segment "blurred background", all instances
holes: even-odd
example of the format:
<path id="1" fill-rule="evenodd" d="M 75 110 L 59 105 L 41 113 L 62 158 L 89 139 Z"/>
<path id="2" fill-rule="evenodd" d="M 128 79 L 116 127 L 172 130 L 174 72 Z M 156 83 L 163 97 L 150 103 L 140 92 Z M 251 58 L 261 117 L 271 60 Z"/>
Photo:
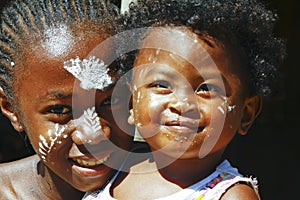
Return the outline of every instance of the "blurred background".
<path id="1" fill-rule="evenodd" d="M 299 105 L 300 89 L 300 77 L 298 77 L 300 70 L 299 62 L 297 59 L 298 48 L 300 47 L 300 42 L 299 38 L 300 34 L 300 8 L 297 0 L 265 0 L 267 6 L 278 11 L 280 20 L 276 28 L 276 32 L 287 39 L 288 52 L 288 56 L 281 68 L 282 79 L 276 96 L 270 99 L 266 99 L 263 105 L 263 110 L 261 115 L 247 135 L 243 137 L 237 136 L 230 145 L 225 153 L 225 157 L 229 159 L 233 165 L 238 167 L 243 174 L 248 174 L 258 178 L 260 191 L 263 200 L 280 200 L 284 199 L 293 200 L 299 199 L 297 191 L 300 187 L 300 168 L 298 150 L 299 145 L 296 137 L 300 132 L 298 127 L 300 111 Z M 24 133 L 18 133 L 14 131 L 9 121 L 4 117 L 0 110 L 0 163 L 16 160 L 33 154 L 31 147 Z M 0 0 L 0 8 L 5 4 L 6 0 Z"/>

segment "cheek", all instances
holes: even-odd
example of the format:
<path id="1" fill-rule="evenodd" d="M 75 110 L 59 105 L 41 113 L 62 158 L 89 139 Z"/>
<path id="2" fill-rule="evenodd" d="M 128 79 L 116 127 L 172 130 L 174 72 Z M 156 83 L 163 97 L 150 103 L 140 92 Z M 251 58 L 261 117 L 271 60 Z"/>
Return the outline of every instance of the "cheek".
<path id="1" fill-rule="evenodd" d="M 230 123 L 232 119 L 232 114 L 236 111 L 228 111 L 227 106 L 222 101 L 218 100 L 214 101 L 212 100 L 201 106 L 201 110 L 200 115 L 201 115 L 200 120 L 205 127 L 205 131 L 207 136 L 212 140 L 216 141 L 221 135 L 222 134 L 226 133 Z"/>
<path id="2" fill-rule="evenodd" d="M 23 118 L 22 116 L 22 122 L 25 129 L 26 130 L 24 130 L 30 141 L 30 142 L 36 153 L 38 153 L 39 145 L 40 144 L 38 144 L 40 140 L 39 137 L 41 135 L 46 135 L 46 134 L 48 130 L 46 127 L 42 126 L 43 125 L 39 123 L 38 124 L 39 120 L 33 120 L 29 119 L 24 116 Z"/>
<path id="3" fill-rule="evenodd" d="M 131 148 L 132 142 L 132 136 L 131 136 L 134 130 L 133 128 L 131 131 L 131 132 L 124 131 L 120 129 L 116 128 L 113 128 L 112 133 L 109 139 L 116 147 L 121 149 L 127 151 Z"/>
<path id="4" fill-rule="evenodd" d="M 216 115 L 219 121 L 222 121 L 222 124 L 218 125 L 220 126 L 219 130 L 216 129 L 214 134 L 219 135 L 219 143 L 222 143 L 224 146 L 228 144 L 235 135 L 242 119 L 242 110 L 238 105 L 233 108 L 233 107 L 230 107 L 231 105 L 228 107 L 230 108 L 224 108 L 225 114 L 218 108 L 217 107 L 217 111 L 220 113 L 216 114 Z M 234 109 L 229 109 L 231 108 L 232 108 Z"/>
<path id="5" fill-rule="evenodd" d="M 134 102 L 134 113 L 135 121 L 141 123 L 143 124 L 141 125 L 147 125 L 144 123 L 150 123 L 157 122 L 159 121 L 161 112 L 163 111 L 166 98 L 159 98 L 159 96 L 155 95 L 139 93 L 141 94 Z"/>
<path id="6" fill-rule="evenodd" d="M 71 146 L 71 143 L 69 138 L 69 134 L 66 133 L 66 127 L 58 124 L 54 124 L 56 125 L 52 128 L 50 128 L 39 135 L 39 136 L 35 138 L 39 140 L 34 144 L 38 145 L 37 148 L 38 148 L 36 152 L 40 155 L 41 159 L 46 163 L 55 163 L 58 159 L 66 157 L 66 155 Z M 62 154 L 65 156 L 60 156 L 60 154 Z M 65 145 L 68 144 L 70 145 Z"/>

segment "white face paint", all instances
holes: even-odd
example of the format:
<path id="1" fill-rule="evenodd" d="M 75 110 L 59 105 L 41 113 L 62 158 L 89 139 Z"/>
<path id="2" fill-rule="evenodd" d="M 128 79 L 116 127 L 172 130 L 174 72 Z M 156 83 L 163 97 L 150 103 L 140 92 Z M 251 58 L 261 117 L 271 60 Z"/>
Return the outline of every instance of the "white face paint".
<path id="1" fill-rule="evenodd" d="M 111 76 L 108 74 L 108 70 L 109 70 L 102 60 L 99 59 L 94 56 L 91 56 L 87 59 L 80 60 L 80 58 L 72 59 L 68 61 L 64 62 L 64 68 L 69 72 L 76 78 L 81 82 L 80 85 L 82 88 L 86 90 L 95 89 L 103 90 L 105 87 L 109 86 L 112 82 Z"/>
<path id="2" fill-rule="evenodd" d="M 222 104 L 219 106 L 218 105 L 218 110 L 223 114 L 225 114 L 225 109 L 227 112 L 231 112 L 236 106 L 234 105 L 230 105 L 228 102 L 227 98 L 222 98 L 223 100 Z"/>
<path id="3" fill-rule="evenodd" d="M 100 120 L 95 110 L 95 106 L 86 110 L 85 110 L 83 115 L 79 118 L 74 120 L 73 123 L 76 126 L 76 130 L 80 130 L 80 139 L 82 139 L 84 143 L 92 143 L 96 137 L 103 133 L 104 136 L 100 122 Z M 56 125 L 55 123 L 54 129 L 49 129 L 47 133 L 48 135 L 48 140 L 42 135 L 39 136 L 40 141 L 39 142 L 39 152 L 41 156 L 41 158 L 44 162 L 48 162 L 51 158 L 51 153 L 57 149 L 56 146 L 62 144 L 64 139 L 68 138 L 69 136 L 68 134 L 64 134 L 64 133 L 66 129 L 66 125 L 61 125 L 57 123 Z M 93 134 L 91 135 L 88 134 Z"/>
<path id="4" fill-rule="evenodd" d="M 73 124 L 75 125 L 77 130 L 79 130 L 77 137 L 78 138 L 84 143 L 93 143 L 93 142 L 97 143 L 99 141 L 95 140 L 100 134 L 104 135 L 104 133 L 102 130 L 102 129 L 98 115 L 95 110 L 95 107 L 91 107 L 84 111 L 84 114 L 79 118 L 74 120 Z"/>
<path id="5" fill-rule="evenodd" d="M 63 54 L 68 51 L 70 45 L 73 41 L 72 35 L 70 31 L 66 25 L 61 25 L 57 27 L 51 27 L 45 30 L 44 34 L 45 36 L 45 40 L 42 45 L 44 49 L 46 49 L 48 53 L 53 55 L 54 56 L 58 56 Z"/>
<path id="6" fill-rule="evenodd" d="M 49 143 L 43 135 L 40 135 L 39 137 L 40 141 L 39 142 L 39 151 L 41 155 L 42 160 L 46 163 L 49 159 L 48 155 L 50 154 L 56 144 L 61 144 L 63 139 L 65 139 L 69 136 L 67 134 L 63 134 L 63 133 L 65 130 L 65 126 L 59 124 L 55 124 L 54 131 L 53 129 L 49 129 L 48 131 L 49 141 L 50 139 Z"/>

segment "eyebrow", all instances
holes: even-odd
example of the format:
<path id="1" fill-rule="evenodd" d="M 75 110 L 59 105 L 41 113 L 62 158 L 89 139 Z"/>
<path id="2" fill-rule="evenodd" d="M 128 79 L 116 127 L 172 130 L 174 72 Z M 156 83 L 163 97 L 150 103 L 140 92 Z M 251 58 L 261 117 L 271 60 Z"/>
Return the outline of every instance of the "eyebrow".
<path id="1" fill-rule="evenodd" d="M 58 91 L 56 90 L 54 91 L 49 91 L 46 93 L 47 94 L 43 96 L 43 101 L 46 101 L 60 99 L 67 99 L 72 98 L 73 94 L 74 93 L 67 93 L 62 91 Z"/>

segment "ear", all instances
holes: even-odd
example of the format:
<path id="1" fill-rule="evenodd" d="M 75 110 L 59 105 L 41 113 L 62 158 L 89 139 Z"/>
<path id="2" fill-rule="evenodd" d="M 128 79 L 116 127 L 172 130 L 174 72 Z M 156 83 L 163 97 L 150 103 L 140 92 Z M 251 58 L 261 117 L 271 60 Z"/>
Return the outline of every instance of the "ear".
<path id="1" fill-rule="evenodd" d="M 129 113 L 130 111 L 130 114 L 128 118 L 128 122 L 130 125 L 134 125 L 134 114 L 133 109 L 130 109 Z"/>
<path id="2" fill-rule="evenodd" d="M 257 118 L 261 111 L 262 107 L 262 102 L 260 97 L 258 96 L 254 96 L 245 100 L 243 117 L 242 118 L 240 126 L 238 129 L 238 133 L 242 135 L 245 135 L 248 131 L 252 125 L 255 119 Z"/>
<path id="3" fill-rule="evenodd" d="M 19 118 L 17 114 L 14 110 L 13 105 L 9 99 L 7 97 L 1 86 L 0 89 L 0 105 L 2 113 L 10 120 L 12 125 L 16 131 L 20 132 L 24 131 L 24 129 L 19 120 Z"/>

